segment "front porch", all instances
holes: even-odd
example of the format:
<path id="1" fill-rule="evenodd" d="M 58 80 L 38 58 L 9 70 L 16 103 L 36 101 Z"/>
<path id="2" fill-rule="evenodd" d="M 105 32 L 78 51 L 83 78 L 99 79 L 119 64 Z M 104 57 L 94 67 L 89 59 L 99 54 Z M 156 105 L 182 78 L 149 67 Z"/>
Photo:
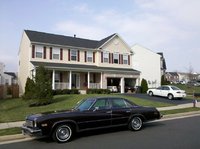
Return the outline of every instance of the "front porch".
<path id="1" fill-rule="evenodd" d="M 91 89 L 101 89 L 103 85 L 102 84 L 102 73 L 88 72 L 84 72 L 70 71 L 66 71 L 52 70 L 51 75 L 52 84 L 52 88 L 53 90 L 62 89 L 60 90 L 67 89 L 72 89 L 74 88 L 82 90 Z"/>

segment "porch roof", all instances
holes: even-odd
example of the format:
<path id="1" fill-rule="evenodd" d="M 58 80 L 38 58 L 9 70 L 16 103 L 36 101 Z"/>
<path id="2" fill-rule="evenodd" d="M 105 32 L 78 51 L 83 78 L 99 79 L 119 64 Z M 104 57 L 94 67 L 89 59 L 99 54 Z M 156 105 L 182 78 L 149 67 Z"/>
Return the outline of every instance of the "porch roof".
<path id="1" fill-rule="evenodd" d="M 113 72 L 122 74 L 126 73 L 125 74 L 129 73 L 127 74 L 132 74 L 139 75 L 140 73 L 141 72 L 130 68 L 121 68 L 105 67 L 101 67 L 93 65 L 88 65 L 72 64 L 57 63 L 41 62 L 31 61 L 32 64 L 36 67 L 40 66 L 41 65 L 48 69 L 65 70 L 70 70 L 85 72 L 89 71 L 94 72 Z"/>

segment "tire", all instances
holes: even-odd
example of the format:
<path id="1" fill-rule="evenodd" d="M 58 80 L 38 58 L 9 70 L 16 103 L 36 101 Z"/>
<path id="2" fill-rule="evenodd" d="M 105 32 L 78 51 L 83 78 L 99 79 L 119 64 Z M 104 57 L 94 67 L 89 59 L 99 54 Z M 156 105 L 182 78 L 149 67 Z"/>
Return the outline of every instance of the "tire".
<path id="1" fill-rule="evenodd" d="M 153 92 L 151 90 L 149 93 L 149 96 L 153 96 Z"/>
<path id="2" fill-rule="evenodd" d="M 167 94 L 169 95 L 167 96 L 169 100 L 171 100 L 175 97 L 171 94 Z"/>
<path id="3" fill-rule="evenodd" d="M 72 135 L 73 134 L 72 127 L 70 125 L 66 124 L 62 124 L 62 125 L 57 126 L 53 133 L 52 137 L 54 141 L 61 143 L 64 143 L 69 141 L 70 139 L 71 141 Z"/>
<path id="4" fill-rule="evenodd" d="M 137 116 L 138 117 L 133 117 L 130 122 L 129 125 L 129 129 L 134 131 L 138 131 L 142 128 L 143 124 L 143 122 L 141 118 Z"/>

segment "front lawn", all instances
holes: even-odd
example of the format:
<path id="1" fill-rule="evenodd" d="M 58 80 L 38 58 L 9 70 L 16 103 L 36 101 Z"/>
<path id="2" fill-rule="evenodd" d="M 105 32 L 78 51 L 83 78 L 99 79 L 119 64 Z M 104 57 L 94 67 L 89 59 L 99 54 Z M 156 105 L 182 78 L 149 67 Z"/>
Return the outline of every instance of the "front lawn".
<path id="1" fill-rule="evenodd" d="M 112 96 L 123 97 L 132 101 L 139 105 L 146 106 L 162 107 L 167 106 L 173 106 L 170 104 L 165 104 L 167 103 L 149 101 L 138 98 L 131 97 L 122 95 L 115 95 L 111 94 L 107 95 L 103 94 L 89 94 L 83 95 L 71 94 L 69 95 L 60 95 L 54 96 L 53 103 L 45 106 L 35 107 L 31 107 L 27 106 L 30 104 L 28 102 L 21 99 L 22 98 L 12 99 L 6 99 L 0 100 L 0 123 L 6 122 L 17 121 L 23 121 L 27 115 L 31 115 L 30 114 L 43 112 L 60 110 L 69 109 L 75 106 L 76 103 L 81 100 L 89 97 L 106 96 Z"/>

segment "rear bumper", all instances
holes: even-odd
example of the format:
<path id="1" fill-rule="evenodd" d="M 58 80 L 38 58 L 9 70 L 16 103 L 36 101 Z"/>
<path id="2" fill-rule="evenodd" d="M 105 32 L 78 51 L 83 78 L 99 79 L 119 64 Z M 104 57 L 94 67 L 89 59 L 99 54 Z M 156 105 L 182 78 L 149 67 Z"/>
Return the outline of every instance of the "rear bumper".
<path id="1" fill-rule="evenodd" d="M 42 136 L 44 136 L 42 134 L 42 130 L 38 128 L 32 128 L 28 127 L 25 125 L 24 124 L 21 128 L 22 130 L 22 134 L 32 136 L 37 136 L 35 137 L 39 136 L 37 137 Z"/>

